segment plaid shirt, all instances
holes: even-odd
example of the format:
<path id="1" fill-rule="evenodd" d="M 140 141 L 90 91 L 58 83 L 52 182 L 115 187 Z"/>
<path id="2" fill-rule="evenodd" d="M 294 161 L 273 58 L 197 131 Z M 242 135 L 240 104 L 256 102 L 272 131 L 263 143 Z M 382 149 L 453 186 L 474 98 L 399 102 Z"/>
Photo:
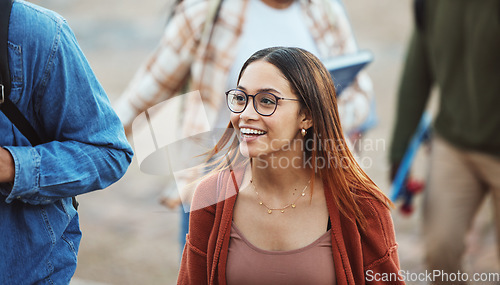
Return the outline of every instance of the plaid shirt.
<path id="1" fill-rule="evenodd" d="M 207 28 L 213 28 L 213 33 L 209 41 L 204 31 L 207 20 L 213 1 L 203 0 L 184 0 L 176 9 L 175 13 L 166 28 L 159 45 L 149 59 L 139 70 L 117 103 L 116 110 L 128 132 L 136 116 L 150 107 L 179 93 L 188 82 L 190 91 L 199 89 L 203 102 L 189 102 L 190 109 L 185 109 L 182 128 L 192 133 L 203 127 L 189 115 L 189 110 L 199 110 L 199 104 L 203 104 L 208 116 L 209 122 L 213 126 L 219 106 L 224 106 L 221 101 L 227 84 L 228 76 L 237 52 L 236 46 L 241 35 L 249 0 L 239 0 L 223 1 L 219 15 L 231 15 L 218 18 L 214 25 Z M 326 59 L 341 54 L 354 52 L 358 49 L 343 7 L 335 0 L 298 0 L 300 4 L 307 24 L 318 49 L 321 58 Z M 354 83 L 343 92 L 338 101 L 340 116 L 346 133 L 360 125 L 368 115 L 373 94 L 371 82 L 367 75 L 361 72 Z"/>

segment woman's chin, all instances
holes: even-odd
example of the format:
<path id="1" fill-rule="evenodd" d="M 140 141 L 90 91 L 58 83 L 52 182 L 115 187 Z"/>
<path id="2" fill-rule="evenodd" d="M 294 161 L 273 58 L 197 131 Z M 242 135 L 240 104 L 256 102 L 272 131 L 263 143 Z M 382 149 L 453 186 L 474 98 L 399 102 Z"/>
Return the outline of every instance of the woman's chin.
<path id="1" fill-rule="evenodd" d="M 255 158 L 262 157 L 266 155 L 266 152 L 261 149 L 260 149 L 254 145 L 250 144 L 250 145 L 246 142 L 241 142 L 240 145 L 240 152 L 244 157 L 249 158 Z"/>

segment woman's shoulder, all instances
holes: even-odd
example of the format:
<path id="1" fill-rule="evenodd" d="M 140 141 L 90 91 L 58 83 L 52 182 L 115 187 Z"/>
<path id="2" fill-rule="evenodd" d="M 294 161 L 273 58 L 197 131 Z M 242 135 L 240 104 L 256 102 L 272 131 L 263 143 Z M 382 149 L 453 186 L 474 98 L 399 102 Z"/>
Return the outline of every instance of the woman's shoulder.
<path id="1" fill-rule="evenodd" d="M 200 181 L 196 188 L 191 206 L 192 210 L 204 208 L 212 206 L 237 194 L 238 190 L 238 183 L 241 179 L 242 172 L 238 168 L 233 171 L 227 169 L 216 171 L 209 174 Z"/>
<path id="2" fill-rule="evenodd" d="M 209 1 L 207 0 L 183 0 L 178 3 L 176 7 L 177 11 L 192 12 L 190 13 L 197 11 L 205 11 L 208 9 Z"/>
<path id="3" fill-rule="evenodd" d="M 222 1 L 220 0 L 215 2 L 210 0 L 181 0 L 176 6 L 174 16 L 181 16 L 185 22 L 185 19 L 195 27 L 206 25 L 208 21 L 214 21 L 217 12 L 218 10 L 220 15 L 233 15 L 230 17 L 225 17 L 223 21 L 217 21 L 217 23 L 222 23 L 231 27 L 238 25 L 240 19 L 239 18 L 245 10 L 246 4 L 245 6 L 246 1 Z M 218 7 L 213 4 L 220 5 Z"/>
<path id="4" fill-rule="evenodd" d="M 374 211 L 378 213 L 382 212 L 383 213 L 390 212 L 390 208 L 388 204 L 388 200 L 386 196 L 378 190 L 371 192 L 359 192 L 361 191 L 356 192 L 357 200 L 360 207 L 364 207 L 367 211 L 368 210 Z"/>
<path id="5" fill-rule="evenodd" d="M 378 194 L 367 193 L 363 192 L 362 194 L 358 194 L 357 203 L 360 209 L 365 216 L 367 223 L 368 228 L 375 227 L 378 225 L 382 227 L 388 224 L 392 225 L 392 221 L 391 212 L 388 199 L 381 193 L 377 195 Z"/>
<path id="6" fill-rule="evenodd" d="M 168 27 L 173 27 L 177 29 L 181 28 L 188 29 L 195 33 L 200 33 L 202 30 L 208 14 L 209 8 L 209 1 L 205 0 L 183 0 L 178 3 L 174 8 L 174 12 L 172 20 Z"/>
<path id="7" fill-rule="evenodd" d="M 217 191 L 217 185 L 221 175 L 222 175 L 222 172 L 219 171 L 208 174 L 197 184 L 194 194 L 191 206 L 191 210 L 195 210 L 207 207 L 214 204 L 215 199 Z"/>

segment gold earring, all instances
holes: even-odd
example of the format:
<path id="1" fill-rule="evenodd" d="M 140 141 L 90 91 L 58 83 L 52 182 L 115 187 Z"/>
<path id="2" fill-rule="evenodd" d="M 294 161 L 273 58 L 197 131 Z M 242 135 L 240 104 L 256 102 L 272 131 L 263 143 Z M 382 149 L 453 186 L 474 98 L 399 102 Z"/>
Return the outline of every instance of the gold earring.
<path id="1" fill-rule="evenodd" d="M 307 132 L 303 127 L 301 130 L 301 134 L 304 138 L 306 136 Z"/>

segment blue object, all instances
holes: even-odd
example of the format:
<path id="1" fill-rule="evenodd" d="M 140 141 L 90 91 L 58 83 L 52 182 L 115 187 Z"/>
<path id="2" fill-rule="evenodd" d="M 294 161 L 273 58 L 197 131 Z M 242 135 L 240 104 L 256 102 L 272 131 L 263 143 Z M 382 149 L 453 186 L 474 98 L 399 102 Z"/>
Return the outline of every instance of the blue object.
<path id="1" fill-rule="evenodd" d="M 407 176 L 411 167 L 412 162 L 421 143 L 428 137 L 430 129 L 431 123 L 431 117 L 428 112 L 424 112 L 421 118 L 418 126 L 414 134 L 404 155 L 398 170 L 393 181 L 390 193 L 390 199 L 394 202 L 400 195 Z"/>
<path id="2" fill-rule="evenodd" d="M 189 222 L 190 212 L 186 212 L 183 205 L 182 205 L 178 208 L 180 208 L 180 219 L 179 238 L 181 257 L 186 243 L 186 235 L 188 234 L 189 230 Z"/>
<path id="3" fill-rule="evenodd" d="M 341 95 L 342 91 L 350 85 L 354 80 L 359 72 L 364 68 L 371 62 L 373 61 L 373 54 L 369 51 L 365 50 L 361 50 L 355 53 L 339 55 L 329 59 L 323 61 L 324 65 L 330 73 L 332 77 L 336 91 L 337 96 Z"/>

